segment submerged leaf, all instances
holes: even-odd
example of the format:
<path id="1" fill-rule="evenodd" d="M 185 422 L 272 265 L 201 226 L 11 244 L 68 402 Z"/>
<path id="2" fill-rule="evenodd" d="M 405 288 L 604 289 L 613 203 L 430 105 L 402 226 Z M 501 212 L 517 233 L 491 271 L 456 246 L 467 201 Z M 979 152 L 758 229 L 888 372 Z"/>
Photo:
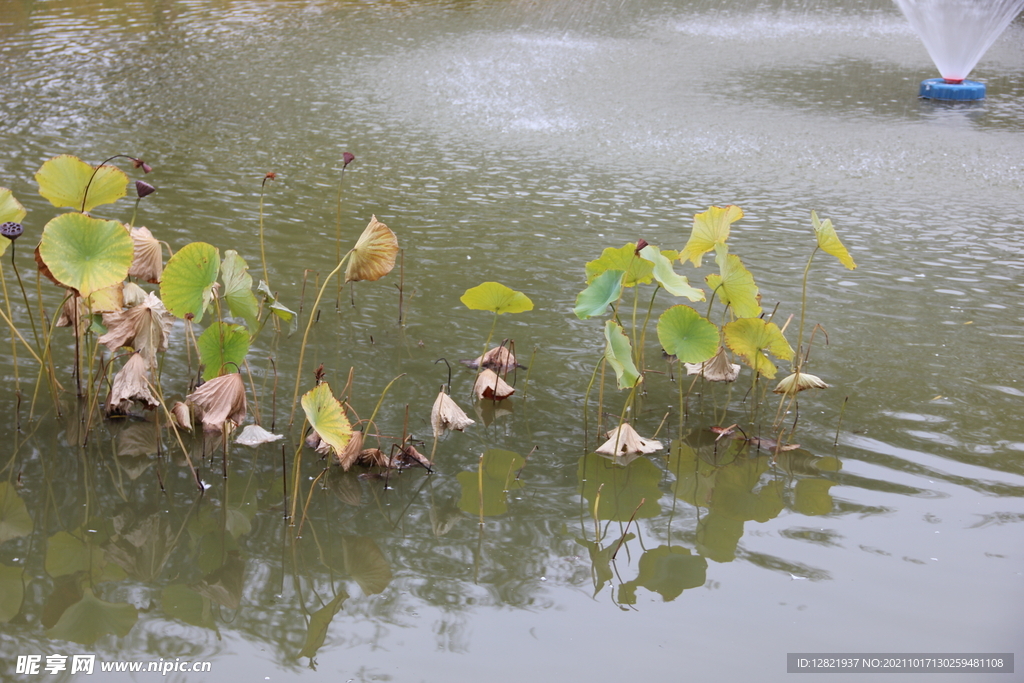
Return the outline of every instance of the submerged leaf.
<path id="1" fill-rule="evenodd" d="M 692 308 L 684 305 L 676 305 L 665 311 L 658 320 L 657 329 L 659 341 L 666 352 L 677 357 L 682 363 L 701 363 L 711 358 L 716 352 L 719 342 L 718 328 Z"/>
<path id="2" fill-rule="evenodd" d="M 39 193 L 58 208 L 69 208 L 86 212 L 97 206 L 114 202 L 127 194 L 128 176 L 117 167 L 104 165 L 97 169 L 77 157 L 69 155 L 60 155 L 45 162 L 35 174 L 35 178 L 39 186 Z M 88 186 L 88 197 L 83 206 L 83 200 Z"/>
<path id="3" fill-rule="evenodd" d="M 129 277 L 135 277 L 150 283 L 156 284 L 160 282 L 163 269 L 163 257 L 161 244 L 146 227 L 131 227 L 130 232 L 134 247 L 134 252 L 132 264 L 128 273 Z"/>
<path id="4" fill-rule="evenodd" d="M 473 389 L 474 394 L 481 400 L 485 399 L 498 401 L 506 399 L 514 393 L 514 388 L 506 382 L 492 370 L 483 368 L 477 376 Z"/>
<path id="5" fill-rule="evenodd" d="M 778 358 L 788 360 L 793 359 L 794 351 L 776 324 L 765 321 L 759 318 L 741 318 L 725 325 L 723 331 L 726 343 L 731 350 L 740 355 L 749 366 L 757 373 L 771 379 L 775 377 L 778 368 L 767 358 L 764 352 L 769 351 Z"/>
<path id="6" fill-rule="evenodd" d="M 397 237 L 387 226 L 373 216 L 354 246 L 346 268 L 345 281 L 376 281 L 386 275 L 393 269 L 399 248 Z"/>
<path id="7" fill-rule="evenodd" d="M 731 224 L 743 217 L 743 213 L 739 206 L 730 205 L 724 208 L 712 206 L 706 211 L 695 215 L 690 238 L 679 257 L 681 261 L 690 260 L 695 267 L 700 267 L 703 254 L 714 249 L 717 244 L 725 244 L 729 236 Z"/>
<path id="8" fill-rule="evenodd" d="M 579 319 L 585 319 L 604 314 L 608 306 L 619 299 L 621 295 L 623 282 L 627 272 L 623 270 L 607 270 L 591 280 L 587 287 L 577 295 L 574 312 Z"/>
<path id="9" fill-rule="evenodd" d="M 341 402 L 334 397 L 328 384 L 324 382 L 302 396 L 301 405 L 311 426 L 319 434 L 320 438 L 328 444 L 336 455 L 340 455 L 344 450 L 352 435 L 352 429 Z"/>
<path id="10" fill-rule="evenodd" d="M 439 438 L 446 429 L 462 431 L 468 426 L 474 423 L 446 392 L 440 391 L 432 407 L 431 414 L 431 421 L 434 437 Z"/>
<path id="11" fill-rule="evenodd" d="M 632 287 L 638 284 L 651 284 L 654 266 L 651 262 L 639 257 L 637 253 L 637 244 L 629 243 L 618 249 L 609 247 L 604 250 L 599 258 L 586 264 L 585 268 L 588 286 L 598 277 L 610 270 L 624 271 L 622 282 L 622 287 Z"/>
<path id="12" fill-rule="evenodd" d="M 663 445 L 658 441 L 641 437 L 629 423 L 625 423 L 607 432 L 608 440 L 595 451 L 603 455 L 620 456 L 634 453 L 643 454 L 656 452 L 663 449 Z"/>
<path id="13" fill-rule="evenodd" d="M 533 309 L 533 303 L 527 295 L 496 282 L 486 282 L 465 291 L 460 300 L 466 307 L 472 310 L 484 310 L 493 312 L 497 314 L 525 312 Z"/>
<path id="14" fill-rule="evenodd" d="M 605 335 L 606 341 L 605 358 L 615 371 L 619 389 L 633 388 L 640 380 L 641 376 L 632 359 L 632 348 L 629 340 L 619 325 L 614 320 L 607 320 L 605 327 Z"/>
<path id="15" fill-rule="evenodd" d="M 676 273 L 672 267 L 672 261 L 655 246 L 649 245 L 641 249 L 640 256 L 654 264 L 653 275 L 661 287 L 675 296 L 681 296 L 693 301 L 705 301 L 704 291 L 693 287 L 689 283 L 687 278 Z"/>
<path id="16" fill-rule="evenodd" d="M 847 269 L 855 269 L 856 265 L 846 248 L 842 243 L 837 234 L 832 224 L 830 219 L 826 219 L 823 223 L 819 222 L 816 212 L 812 211 L 812 222 L 819 248 L 838 259 Z"/>
<path id="17" fill-rule="evenodd" d="M 244 383 L 240 373 L 230 373 L 208 380 L 185 398 L 194 407 L 196 414 L 206 429 L 221 431 L 229 421 L 238 426 L 245 420 L 247 413 L 247 406 Z"/>
<path id="18" fill-rule="evenodd" d="M 133 242 L 124 226 L 117 221 L 96 219 L 82 213 L 65 213 L 49 221 L 44 228 L 39 248 L 39 255 L 55 279 L 65 286 L 77 290 L 83 297 L 87 297 L 93 292 L 116 284 L 125 279 L 131 266 L 134 250 Z"/>
<path id="19" fill-rule="evenodd" d="M 218 250 L 208 243 L 195 242 L 186 245 L 172 256 L 164 270 L 160 291 L 163 300 L 169 312 L 179 318 L 183 319 L 191 315 L 194 322 L 200 322 L 214 295 L 214 287 L 220 267 L 220 258 Z"/>

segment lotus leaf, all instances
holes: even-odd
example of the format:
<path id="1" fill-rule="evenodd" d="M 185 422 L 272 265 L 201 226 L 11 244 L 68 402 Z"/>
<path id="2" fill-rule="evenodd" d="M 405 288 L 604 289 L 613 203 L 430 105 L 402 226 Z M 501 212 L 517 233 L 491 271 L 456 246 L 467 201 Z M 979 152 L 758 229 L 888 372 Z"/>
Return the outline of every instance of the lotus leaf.
<path id="1" fill-rule="evenodd" d="M 376 281 L 386 275 L 393 269 L 399 248 L 397 237 L 386 225 L 373 217 L 353 247 L 345 274 L 345 281 Z"/>
<path id="2" fill-rule="evenodd" d="M 231 314 L 244 319 L 251 329 L 255 329 L 258 323 L 258 303 L 252 291 L 252 277 L 247 273 L 248 267 L 245 261 L 233 250 L 226 250 L 221 267 L 221 278 L 224 285 L 223 295 Z"/>
<path id="3" fill-rule="evenodd" d="M 220 267 L 220 258 L 218 250 L 208 243 L 195 242 L 187 245 L 173 255 L 168 262 L 163 274 L 160 292 L 165 305 L 171 314 L 183 319 L 190 315 L 196 323 L 200 322 L 214 295 L 214 288 Z"/>
<path id="4" fill-rule="evenodd" d="M 846 268 L 851 270 L 856 268 L 856 264 L 839 238 L 829 218 L 820 223 L 816 212 L 812 211 L 812 222 L 819 248 L 838 259 Z"/>
<path id="5" fill-rule="evenodd" d="M 484 310 L 493 312 L 497 314 L 525 312 L 533 309 L 533 302 L 523 293 L 496 282 L 486 282 L 465 291 L 460 300 L 466 307 L 472 310 Z"/>
<path id="6" fill-rule="evenodd" d="M 730 205 L 724 208 L 712 206 L 706 211 L 695 215 L 690 237 L 679 257 L 681 261 L 690 260 L 696 267 L 700 267 L 703 254 L 715 248 L 716 245 L 725 244 L 729 236 L 731 224 L 743 217 L 743 213 L 739 206 Z"/>
<path id="7" fill-rule="evenodd" d="M 626 274 L 625 270 L 607 270 L 591 280 L 587 287 L 578 294 L 574 312 L 579 319 L 585 319 L 603 314 L 609 305 L 618 300 L 622 291 L 622 284 Z"/>
<path id="8" fill-rule="evenodd" d="M 652 281 L 654 265 L 649 261 L 641 258 L 636 254 L 636 243 L 629 243 L 617 249 L 611 247 L 604 249 L 600 258 L 587 263 L 585 267 L 588 286 L 597 277 L 609 270 L 620 270 L 625 272 L 622 283 L 623 287 L 632 287 L 638 284 L 650 284 Z"/>
<path id="9" fill-rule="evenodd" d="M 713 357 L 718 350 L 719 340 L 718 328 L 692 308 L 684 305 L 677 305 L 668 309 L 660 316 L 657 327 L 659 341 L 666 352 L 675 356 L 683 363 L 701 363 Z"/>
<path id="10" fill-rule="evenodd" d="M 676 274 L 672 267 L 672 262 L 666 253 L 670 254 L 675 252 L 662 252 L 652 245 L 648 245 L 640 251 L 640 256 L 654 264 L 653 276 L 660 286 L 675 296 L 681 296 L 693 301 L 705 301 L 705 296 L 703 291 L 689 285 L 687 277 Z"/>
<path id="11" fill-rule="evenodd" d="M 723 331 L 726 343 L 730 349 L 741 356 L 748 365 L 757 373 L 771 379 L 775 377 L 777 369 L 764 353 L 766 349 L 779 359 L 791 360 L 795 353 L 776 324 L 757 318 L 741 318 L 725 325 Z"/>
<path id="12" fill-rule="evenodd" d="M 714 288 L 719 296 L 725 304 L 731 307 L 735 315 L 740 318 L 755 317 L 759 316 L 762 310 L 758 302 L 758 288 L 754 282 L 753 275 L 747 270 L 738 256 L 727 253 L 727 248 L 723 246 L 716 249 L 717 253 L 716 260 L 720 269 L 720 274 L 709 274 L 706 279 L 709 285 Z"/>
<path id="13" fill-rule="evenodd" d="M 324 442 L 330 445 L 336 455 L 341 455 L 352 435 L 352 428 L 341 403 L 334 397 L 328 384 L 324 382 L 302 396 L 301 405 L 310 424 Z"/>
<path id="14" fill-rule="evenodd" d="M 606 339 L 605 358 L 615 371 L 619 389 L 632 388 L 640 381 L 640 374 L 635 365 L 632 358 L 632 348 L 629 340 L 623 331 L 621 326 L 612 320 L 607 320 L 605 327 L 605 335 Z"/>
<path id="15" fill-rule="evenodd" d="M 77 157 L 69 155 L 60 155 L 49 160 L 43 164 L 35 176 L 41 195 L 50 201 L 53 206 L 60 208 L 68 208 L 88 212 L 97 206 L 114 202 L 127 194 L 128 176 L 117 167 L 104 165 L 97 169 Z M 83 206 L 83 198 L 88 187 L 88 197 Z"/>
<path id="16" fill-rule="evenodd" d="M 84 297 L 88 297 L 92 292 L 112 286 L 125 279 L 131 266 L 134 250 L 132 239 L 123 225 L 116 221 L 101 220 L 79 213 L 67 213 L 52 219 L 44 228 L 38 254 L 55 279 L 62 285 L 76 290 Z"/>
<path id="17" fill-rule="evenodd" d="M 246 329 L 239 325 L 217 322 L 214 322 L 197 340 L 201 361 L 205 367 L 203 375 L 204 380 L 209 380 L 228 373 L 239 371 L 244 362 L 249 349 L 250 337 Z"/>

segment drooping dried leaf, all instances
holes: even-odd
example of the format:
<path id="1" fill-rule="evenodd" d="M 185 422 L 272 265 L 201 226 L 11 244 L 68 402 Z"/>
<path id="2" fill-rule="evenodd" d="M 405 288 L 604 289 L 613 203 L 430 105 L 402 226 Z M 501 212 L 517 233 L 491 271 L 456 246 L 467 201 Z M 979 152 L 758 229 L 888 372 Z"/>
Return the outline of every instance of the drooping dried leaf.
<path id="1" fill-rule="evenodd" d="M 363 431 L 353 431 L 351 437 L 342 452 L 337 456 L 338 462 L 342 469 L 347 472 L 358 459 L 360 454 L 363 449 L 364 435 Z"/>
<path id="2" fill-rule="evenodd" d="M 703 363 L 684 363 L 688 375 L 702 375 L 705 380 L 715 382 L 732 382 L 737 379 L 741 365 L 730 363 L 724 346 L 720 348 L 713 358 Z"/>
<path id="3" fill-rule="evenodd" d="M 171 410 L 172 416 L 176 425 L 181 428 L 191 432 L 193 428 L 193 417 L 190 407 L 186 403 L 178 401 L 174 405 Z"/>
<path id="4" fill-rule="evenodd" d="M 420 453 L 411 445 L 407 445 L 391 458 L 389 466 L 396 469 L 403 469 L 416 466 L 421 466 L 432 472 L 432 464 L 429 459 Z"/>
<path id="5" fill-rule="evenodd" d="M 461 431 L 474 422 L 444 391 L 440 391 L 433 405 L 431 412 L 431 423 L 435 439 L 439 438 L 446 429 Z"/>
<path id="6" fill-rule="evenodd" d="M 373 216 L 354 247 L 346 267 L 345 281 L 376 281 L 386 275 L 393 269 L 399 248 L 397 237 L 387 226 Z"/>
<path id="7" fill-rule="evenodd" d="M 83 335 L 88 330 L 90 323 L 87 313 L 84 308 L 83 298 L 72 292 L 72 296 L 68 297 L 64 302 L 56 323 L 56 327 L 73 327 L 77 324 L 78 328 L 77 332 L 79 336 Z"/>
<path id="8" fill-rule="evenodd" d="M 156 284 L 160 282 L 163 269 L 162 250 L 159 241 L 154 238 L 150 230 L 145 227 L 131 227 L 130 233 L 134 246 L 134 253 L 132 263 L 128 273 L 129 277 L 136 277 L 150 283 Z"/>
<path id="9" fill-rule="evenodd" d="M 228 422 L 236 426 L 245 420 L 247 413 L 247 406 L 244 383 L 240 373 L 230 373 L 207 381 L 185 399 L 192 404 L 197 415 L 206 429 L 221 431 Z"/>
<path id="10" fill-rule="evenodd" d="M 315 429 L 310 429 L 305 439 L 306 444 L 316 452 L 322 456 L 327 455 L 332 452 L 331 446 L 317 433 Z"/>
<path id="11" fill-rule="evenodd" d="M 121 414 L 126 414 L 135 400 L 143 403 L 146 408 L 156 408 L 159 403 L 150 388 L 148 380 L 148 365 L 144 358 L 139 353 L 135 353 L 129 358 L 124 367 L 113 377 L 110 393 L 108 397 L 106 409 L 108 415 Z"/>
<path id="12" fill-rule="evenodd" d="M 646 454 L 656 452 L 662 449 L 663 445 L 658 441 L 641 437 L 629 423 L 624 423 L 620 426 L 607 432 L 608 440 L 595 451 L 603 455 L 620 456 L 632 453 Z"/>
<path id="13" fill-rule="evenodd" d="M 155 367 L 157 362 L 156 353 L 167 350 L 170 331 L 174 318 L 169 314 L 162 301 L 154 293 L 149 293 L 143 302 L 127 309 L 103 314 L 103 319 L 108 331 L 98 341 L 112 351 L 124 346 L 130 346 L 140 353 L 146 360 L 150 367 Z"/>
<path id="14" fill-rule="evenodd" d="M 139 286 L 133 282 L 124 282 L 122 285 L 122 298 L 123 306 L 129 308 L 145 302 L 149 294 Z"/>
<path id="15" fill-rule="evenodd" d="M 389 466 L 390 460 L 384 452 L 377 448 L 365 449 L 359 453 L 356 463 L 357 464 L 369 467 L 385 467 Z"/>
<path id="16" fill-rule="evenodd" d="M 481 356 L 471 360 L 462 360 L 461 363 L 473 369 L 477 369 L 482 366 L 500 373 L 507 373 L 516 368 L 524 368 L 526 367 L 518 363 L 514 354 L 508 347 L 503 345 L 491 349 Z"/>
<path id="17" fill-rule="evenodd" d="M 235 443 L 252 447 L 255 447 L 266 443 L 270 443 L 284 438 L 283 434 L 275 434 L 263 428 L 260 425 L 252 424 L 246 426 L 241 433 L 236 439 Z"/>
<path id="18" fill-rule="evenodd" d="M 783 394 L 793 394 L 808 389 L 823 389 L 830 386 L 818 377 L 807 373 L 800 372 L 792 374 L 781 380 L 773 390 L 774 393 Z"/>
<path id="19" fill-rule="evenodd" d="M 500 400 L 504 400 L 514 393 L 514 388 L 506 382 L 492 370 L 488 369 L 484 369 L 477 376 L 474 386 L 473 391 L 479 399 Z"/>

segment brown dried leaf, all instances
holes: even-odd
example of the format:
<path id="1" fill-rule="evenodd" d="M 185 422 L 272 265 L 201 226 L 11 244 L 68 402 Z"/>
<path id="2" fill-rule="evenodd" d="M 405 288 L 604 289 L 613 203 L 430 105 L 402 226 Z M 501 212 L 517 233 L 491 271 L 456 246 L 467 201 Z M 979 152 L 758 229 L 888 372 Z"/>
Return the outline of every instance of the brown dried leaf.
<path id="1" fill-rule="evenodd" d="M 614 456 L 620 456 L 632 453 L 638 453 L 643 454 L 656 452 L 664 448 L 659 441 L 642 438 L 629 423 L 623 423 L 621 426 L 607 432 L 608 440 L 597 449 L 597 453 Z"/>
<path id="2" fill-rule="evenodd" d="M 220 431 L 228 421 L 238 426 L 246 419 L 247 411 L 245 389 L 242 377 L 239 373 L 229 373 L 207 381 L 186 398 L 192 405 L 205 428 Z"/>
<path id="3" fill-rule="evenodd" d="M 161 245 L 146 227 L 131 227 L 130 234 L 134 243 L 134 254 L 132 263 L 128 273 L 129 277 L 136 277 L 150 283 L 156 284 L 160 282 L 163 266 Z"/>
<path id="4" fill-rule="evenodd" d="M 270 443 L 284 438 L 284 434 L 275 434 L 263 428 L 260 425 L 252 424 L 246 426 L 241 433 L 236 439 L 235 443 L 246 446 L 255 447 L 266 443 Z"/>
<path id="5" fill-rule="evenodd" d="M 122 283 L 122 298 L 124 307 L 129 308 L 145 302 L 147 298 L 148 293 L 138 285 L 133 282 L 126 281 Z"/>
<path id="6" fill-rule="evenodd" d="M 145 404 L 145 408 L 155 408 L 160 404 L 151 392 L 148 380 L 148 366 L 141 354 L 135 353 L 129 359 L 121 370 L 114 376 L 107 402 L 106 409 L 108 415 L 119 414 L 126 414 L 134 401 L 139 401 Z"/>
<path id="7" fill-rule="evenodd" d="M 412 445 L 408 445 L 392 458 L 389 466 L 396 469 L 403 469 L 419 465 L 427 469 L 428 471 L 432 469 L 430 460 L 416 450 Z"/>
<path id="8" fill-rule="evenodd" d="M 482 366 L 500 373 L 507 373 L 517 368 L 524 368 L 525 366 L 517 363 L 514 353 L 507 347 L 503 345 L 491 349 L 481 356 L 471 360 L 462 360 L 461 363 L 471 368 L 476 369 Z"/>
<path id="9" fill-rule="evenodd" d="M 431 423 L 435 439 L 439 438 L 443 433 L 445 429 L 460 431 L 474 422 L 444 391 L 440 391 L 431 411 Z"/>
<path id="10" fill-rule="evenodd" d="M 104 314 L 103 319 L 108 331 L 98 339 L 112 351 L 124 346 L 130 346 L 143 355 L 151 368 L 156 366 L 156 354 L 167 349 L 170 330 L 174 319 L 167 311 L 162 301 L 155 294 L 149 293 L 144 302 L 127 309 Z"/>
<path id="11" fill-rule="evenodd" d="M 81 297 L 75 292 L 64 301 L 60 314 L 56 323 L 56 327 L 73 327 L 77 323 L 79 336 L 83 335 L 89 327 L 90 322 Z"/>
<path id="12" fill-rule="evenodd" d="M 484 369 L 478 375 L 473 390 L 476 395 L 479 399 L 502 400 L 511 396 L 514 392 L 514 388 L 508 384 L 492 370 L 488 369 Z"/>
<path id="13" fill-rule="evenodd" d="M 171 410 L 172 416 L 176 425 L 181 428 L 191 432 L 193 428 L 193 419 L 191 410 L 186 403 L 177 401 Z"/>
<path id="14" fill-rule="evenodd" d="M 346 473 L 350 468 L 359 458 L 361 453 L 364 439 L 364 435 L 362 431 L 354 430 L 350 438 L 343 451 L 337 457 L 338 463 Z"/>
<path id="15" fill-rule="evenodd" d="M 704 379 L 713 382 L 732 382 L 737 379 L 741 366 L 729 362 L 725 347 L 721 347 L 713 358 L 702 363 L 684 363 L 688 375 L 703 375 Z"/>
<path id="16" fill-rule="evenodd" d="M 384 452 L 377 448 L 363 449 L 359 454 L 356 464 L 372 467 L 377 466 L 385 467 L 389 465 L 389 458 Z"/>
<path id="17" fill-rule="evenodd" d="M 371 220 L 353 248 L 345 274 L 345 281 L 376 281 L 386 275 L 393 269 L 399 248 L 397 237 L 387 226 L 372 216 Z"/>

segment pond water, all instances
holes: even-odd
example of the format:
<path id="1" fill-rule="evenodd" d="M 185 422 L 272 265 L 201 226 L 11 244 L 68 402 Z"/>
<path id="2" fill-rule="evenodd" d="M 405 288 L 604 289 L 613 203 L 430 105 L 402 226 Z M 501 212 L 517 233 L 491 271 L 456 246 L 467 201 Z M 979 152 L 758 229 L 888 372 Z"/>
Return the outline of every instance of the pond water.
<path id="1" fill-rule="evenodd" d="M 136 220 L 176 250 L 197 239 L 240 252 L 259 279 L 260 183 L 269 171 L 263 207 L 269 281 L 285 305 L 302 312 L 299 334 L 264 329 L 248 355 L 263 425 L 286 435 L 285 445 L 230 446 L 225 480 L 217 438 L 184 439 L 209 489 L 199 496 L 176 439 L 149 419 L 97 423 L 86 440 L 74 404 L 70 335 L 55 334 L 64 410 L 58 417 L 44 390 L 29 413 L 37 368 L 19 346 L 19 376 L 5 353 L 0 583 L 0 678 L 19 681 L 18 656 L 96 654 L 99 681 L 101 661 L 211 662 L 210 673 L 169 672 L 167 680 L 515 681 L 644 679 L 784 680 L 788 653 L 1013 653 L 1024 634 L 1024 420 L 1024 27 L 1018 17 L 971 74 L 989 87 L 986 101 L 957 106 L 915 99 L 919 80 L 936 75 L 923 47 L 894 6 L 885 2 L 472 1 L 0 0 L 0 180 L 29 210 L 15 259 L 23 276 L 34 271 L 30 247 L 57 210 L 38 194 L 33 175 L 47 158 L 70 152 L 94 164 L 118 152 L 141 156 L 155 168 Z M 714 438 L 710 426 L 752 422 L 750 369 L 731 387 L 696 385 L 681 418 L 675 374 L 648 333 L 646 390 L 631 421 L 667 447 L 623 465 L 595 455 L 598 390 L 586 393 L 605 346 L 602 321 L 572 315 L 587 262 L 640 237 L 665 249 L 682 249 L 697 211 L 732 203 L 743 208 L 729 242 L 756 277 L 765 311 L 799 315 L 803 269 L 814 243 L 809 212 L 831 219 L 859 267 L 851 271 L 819 253 L 809 274 L 808 325 L 821 324 L 808 368 L 832 387 L 800 396 L 795 450 L 778 455 Z M 402 265 L 380 282 L 327 290 L 303 365 L 303 392 L 320 364 L 338 392 L 352 372 L 351 408 L 365 420 L 392 379 L 374 423 L 382 436 L 416 435 L 431 450 L 430 409 L 450 362 L 479 355 L 494 317 L 459 303 L 466 288 L 495 280 L 529 295 L 535 309 L 498 317 L 494 339 L 513 338 L 522 364 L 514 397 L 496 406 L 471 400 L 472 371 L 455 363 L 451 393 L 477 423 L 437 444 L 434 474 L 409 469 L 383 480 L 329 469 L 307 448 L 300 464 L 302 532 L 286 522 L 300 422 L 288 427 L 300 340 L 316 287 L 337 263 L 338 192 L 345 150 L 357 158 L 344 172 L 340 223 L 346 250 L 373 214 L 394 230 L 403 249 Z M 167 398 L 186 394 L 191 366 L 180 321 L 161 370 Z M 602 428 L 614 426 L 627 398 L 608 371 Z M 29 328 L 7 254 L 3 276 L 20 329 Z M 129 221 L 131 198 L 94 213 Z M 62 296 L 45 281 L 38 290 L 49 314 Z M 770 423 L 778 402 L 768 398 L 752 423 Z M 696 283 L 710 270 L 701 268 L 675 266 Z"/>

